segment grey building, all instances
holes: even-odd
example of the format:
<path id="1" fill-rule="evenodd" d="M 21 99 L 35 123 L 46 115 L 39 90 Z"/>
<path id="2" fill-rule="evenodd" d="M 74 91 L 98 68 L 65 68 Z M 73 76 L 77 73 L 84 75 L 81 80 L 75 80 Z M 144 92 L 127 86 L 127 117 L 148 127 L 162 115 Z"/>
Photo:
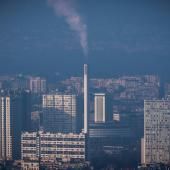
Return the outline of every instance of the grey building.
<path id="1" fill-rule="evenodd" d="M 142 156 L 142 163 L 144 164 L 159 163 L 164 163 L 166 164 L 170 162 L 170 101 L 168 100 L 145 100 L 144 103 L 144 137 L 142 141 L 142 152 L 141 150 Z"/>

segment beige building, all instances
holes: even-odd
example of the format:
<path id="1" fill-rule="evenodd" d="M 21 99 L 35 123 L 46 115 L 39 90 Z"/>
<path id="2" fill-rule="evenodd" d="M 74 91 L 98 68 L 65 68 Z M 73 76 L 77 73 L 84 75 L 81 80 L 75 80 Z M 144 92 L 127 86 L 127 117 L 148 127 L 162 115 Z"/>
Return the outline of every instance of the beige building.
<path id="1" fill-rule="evenodd" d="M 76 122 L 77 108 L 76 101 L 77 103 L 76 96 L 77 95 L 70 95 L 54 94 L 51 94 L 47 95 L 43 95 L 42 108 L 43 106 L 43 123 L 44 129 L 47 131 L 54 132 L 71 133 L 69 132 L 75 133 L 76 131 Z"/>

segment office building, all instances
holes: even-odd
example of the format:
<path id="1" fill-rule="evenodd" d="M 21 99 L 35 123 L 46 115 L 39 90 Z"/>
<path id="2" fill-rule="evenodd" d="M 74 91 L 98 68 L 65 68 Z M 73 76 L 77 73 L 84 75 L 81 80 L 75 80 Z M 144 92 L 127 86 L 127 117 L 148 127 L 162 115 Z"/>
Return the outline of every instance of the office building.
<path id="1" fill-rule="evenodd" d="M 161 163 L 168 164 L 170 161 L 170 101 L 168 100 L 145 100 L 144 103 L 144 138 L 142 141 L 142 152 L 141 150 L 142 155 L 142 159 L 141 159 L 143 164 Z"/>
<path id="2" fill-rule="evenodd" d="M 43 106 L 43 126 L 46 131 L 55 132 L 60 132 L 67 133 L 71 132 L 75 133 L 76 131 L 76 118 L 77 114 L 76 97 L 75 95 L 65 95 L 55 94 L 52 94 L 48 95 L 43 95 L 42 108 Z"/>

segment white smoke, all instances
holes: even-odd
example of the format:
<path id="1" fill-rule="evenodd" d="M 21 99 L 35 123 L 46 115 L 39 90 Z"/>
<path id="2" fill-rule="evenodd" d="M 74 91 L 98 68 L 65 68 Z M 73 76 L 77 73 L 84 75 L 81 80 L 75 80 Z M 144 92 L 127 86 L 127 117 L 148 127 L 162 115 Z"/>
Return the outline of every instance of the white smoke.
<path id="1" fill-rule="evenodd" d="M 86 24 L 84 24 L 81 17 L 77 12 L 73 6 L 72 1 L 73 0 L 48 0 L 49 4 L 53 7 L 57 15 L 65 17 L 65 19 L 68 24 L 72 30 L 76 32 L 80 40 L 80 44 L 83 50 L 85 56 L 89 55 L 88 54 L 88 50 L 87 35 L 87 28 Z"/>

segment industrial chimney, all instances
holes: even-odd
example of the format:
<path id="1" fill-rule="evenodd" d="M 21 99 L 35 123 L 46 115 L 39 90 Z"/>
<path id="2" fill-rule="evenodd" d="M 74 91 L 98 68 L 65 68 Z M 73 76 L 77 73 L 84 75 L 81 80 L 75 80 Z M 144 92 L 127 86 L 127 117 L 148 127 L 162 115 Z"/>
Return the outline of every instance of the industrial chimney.
<path id="1" fill-rule="evenodd" d="M 86 64 L 84 64 L 84 133 L 87 134 L 88 134 L 88 65 Z"/>

